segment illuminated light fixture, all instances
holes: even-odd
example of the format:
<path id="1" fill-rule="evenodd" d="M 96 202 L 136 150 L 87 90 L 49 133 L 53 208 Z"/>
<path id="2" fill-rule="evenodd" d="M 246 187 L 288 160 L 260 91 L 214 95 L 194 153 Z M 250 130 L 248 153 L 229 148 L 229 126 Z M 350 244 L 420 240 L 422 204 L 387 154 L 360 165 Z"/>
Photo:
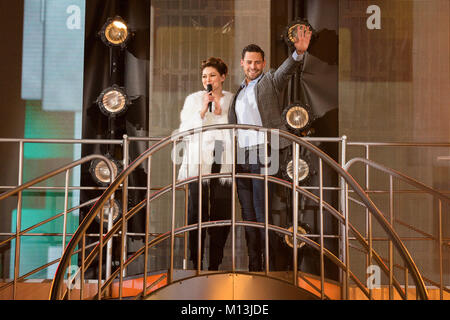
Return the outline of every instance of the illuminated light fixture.
<path id="1" fill-rule="evenodd" d="M 282 113 L 282 119 L 288 130 L 298 135 L 309 128 L 314 120 L 314 117 L 308 105 L 300 103 L 294 103 L 285 108 Z"/>
<path id="2" fill-rule="evenodd" d="M 306 19 L 297 19 L 289 24 L 285 29 L 284 34 L 283 32 L 283 37 L 287 45 L 292 48 L 294 47 L 294 44 L 297 40 L 297 27 L 302 25 L 305 26 L 309 27 L 310 31 L 312 31 L 311 39 L 316 36 L 316 32 L 315 31 Z"/>
<path id="3" fill-rule="evenodd" d="M 109 87 L 102 91 L 96 101 L 102 113 L 108 116 L 117 116 L 122 114 L 126 111 L 129 104 L 130 100 L 125 91 L 125 89 L 120 87 L 116 85 L 112 85 L 114 86 Z"/>
<path id="4" fill-rule="evenodd" d="M 109 46 L 119 46 L 122 48 L 124 48 L 131 35 L 131 33 L 125 21 L 121 17 L 117 16 L 113 18 L 109 18 L 102 28 L 100 35 L 104 43 Z"/>
<path id="5" fill-rule="evenodd" d="M 298 182 L 301 183 L 305 181 L 309 177 L 310 173 L 310 166 L 308 162 L 305 160 L 300 158 L 299 157 L 297 167 L 298 165 Z M 293 160 L 290 160 L 287 165 L 285 174 L 288 176 L 291 181 L 293 180 L 294 172 Z"/>
<path id="6" fill-rule="evenodd" d="M 110 184 L 110 171 L 105 161 L 98 159 L 94 159 L 91 163 L 89 171 L 92 177 L 98 185 L 106 186 Z M 111 161 L 114 173 L 114 177 L 118 177 L 116 176 L 121 172 L 122 166 L 120 162 L 114 159 L 111 156 L 107 155 L 105 156 Z"/>
<path id="7" fill-rule="evenodd" d="M 122 211 L 121 204 L 118 200 L 114 199 L 113 198 L 112 215 L 112 222 L 113 224 L 119 219 L 122 214 Z M 103 225 L 106 229 L 108 225 L 108 220 L 110 212 L 111 205 L 110 202 L 112 201 L 107 201 L 104 205 L 102 211 L 103 209 Z M 100 224 L 100 218 L 101 212 L 99 212 L 95 218 L 98 224 L 99 222 Z"/>
<path id="8" fill-rule="evenodd" d="M 310 229 L 308 225 L 302 223 L 302 224 L 298 226 L 297 233 L 300 234 L 306 234 L 310 233 Z M 285 235 L 284 237 L 284 241 L 289 247 L 293 248 L 293 237 L 288 235 Z M 303 247 L 306 244 L 304 243 L 306 242 L 297 240 L 297 247 L 298 249 Z M 293 232 L 293 226 L 291 226 L 287 229 L 291 232 Z"/>

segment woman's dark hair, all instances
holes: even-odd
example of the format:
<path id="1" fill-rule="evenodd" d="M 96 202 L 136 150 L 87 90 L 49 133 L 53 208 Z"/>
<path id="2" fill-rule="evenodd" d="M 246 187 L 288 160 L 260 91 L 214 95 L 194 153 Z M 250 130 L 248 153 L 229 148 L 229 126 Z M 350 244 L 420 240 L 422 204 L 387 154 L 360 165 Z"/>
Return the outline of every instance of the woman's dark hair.
<path id="1" fill-rule="evenodd" d="M 242 59 L 244 59 L 246 51 L 247 52 L 257 52 L 261 54 L 263 62 L 265 57 L 264 52 L 258 45 L 254 44 L 250 44 L 245 47 L 244 48 L 242 52 Z"/>
<path id="2" fill-rule="evenodd" d="M 222 59 L 214 57 L 211 57 L 206 60 L 202 61 L 201 66 L 201 71 L 207 67 L 212 67 L 216 69 L 219 73 L 221 75 L 226 75 L 228 71 L 228 67 L 227 66 Z"/>

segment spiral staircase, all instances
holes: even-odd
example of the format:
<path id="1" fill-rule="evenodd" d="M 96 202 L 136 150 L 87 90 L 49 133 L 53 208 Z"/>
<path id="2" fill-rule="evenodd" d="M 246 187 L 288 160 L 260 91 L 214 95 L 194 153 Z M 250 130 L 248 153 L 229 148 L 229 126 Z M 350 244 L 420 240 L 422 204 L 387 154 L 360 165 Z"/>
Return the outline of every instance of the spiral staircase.
<path id="1" fill-rule="evenodd" d="M 443 194 L 401 173 L 364 158 L 346 159 L 346 137 L 327 139 L 341 144 L 339 164 L 315 145 L 313 139 L 300 138 L 287 132 L 246 125 L 216 125 L 182 132 L 158 140 L 115 177 L 110 160 L 100 155 L 90 155 L 0 194 L 0 201 L 10 197 L 17 197 L 17 228 L 15 233 L 0 242 L 0 248 L 15 240 L 15 252 L 14 277 L 0 284 L 0 298 L 5 299 L 36 299 L 69 300 L 102 299 L 239 300 L 297 300 L 328 299 L 345 300 L 374 299 L 435 299 L 446 300 L 450 298 L 450 288 L 445 283 L 444 261 L 449 249 L 449 240 L 443 236 L 442 216 L 449 213 L 450 198 Z M 256 130 L 291 141 L 292 159 L 298 159 L 300 150 L 308 150 L 318 161 L 318 186 L 298 185 L 298 161 L 293 161 L 293 179 L 283 179 L 266 174 L 249 174 L 237 173 L 233 162 L 232 173 L 200 175 L 180 181 L 176 179 L 177 165 L 175 161 L 171 162 L 172 182 L 162 187 L 155 188 L 151 180 L 151 174 L 147 174 L 146 196 L 135 206 L 128 208 L 128 178 L 139 166 L 147 165 L 147 172 L 152 173 L 152 159 L 164 150 L 171 153 L 185 139 L 193 135 L 201 137 L 206 130 L 228 130 L 235 145 L 237 129 Z M 64 212 L 26 229 L 21 229 L 20 216 L 22 192 L 45 180 L 62 173 L 66 173 L 66 181 L 71 169 L 94 159 L 102 160 L 108 165 L 111 182 L 99 198 L 92 199 L 74 208 L 69 208 L 66 200 Z M 438 235 L 429 237 L 438 245 L 439 282 L 424 276 L 414 261 L 413 256 L 395 229 L 393 200 L 396 192 L 392 186 L 395 178 L 438 201 L 438 212 L 426 213 L 436 216 Z M 185 190 L 188 183 L 221 178 L 232 178 L 232 205 L 231 220 L 201 222 L 193 225 L 175 223 L 181 213 L 176 208 L 176 190 Z M 19 271 L 20 240 L 26 233 L 50 221 L 60 218 L 66 219 L 67 213 L 85 207 L 91 208 L 67 243 L 61 243 L 64 250 L 61 257 L 25 274 Z M 292 227 L 239 220 L 236 199 L 236 178 L 263 180 L 267 189 L 269 182 L 286 189 L 290 195 Z M 230 267 L 219 271 L 207 271 L 200 268 L 192 269 L 181 263 L 177 243 L 186 238 L 189 231 L 198 230 L 202 231 L 230 225 L 231 257 Z M 267 257 L 269 232 L 291 241 L 291 269 L 270 271 L 267 258 L 263 272 L 250 272 L 240 267 L 237 232 L 244 227 L 262 228 L 266 235 L 265 253 Z M 369 192 L 348 172 L 357 165 L 366 170 L 376 170 L 390 180 L 387 201 L 388 212 L 382 212 L 372 199 Z M 151 204 L 165 195 L 172 198 L 172 206 L 166 210 L 170 216 L 171 226 L 155 235 L 150 234 Z M 127 223 L 133 216 L 145 210 L 145 229 L 142 246 L 128 256 L 126 249 Z M 299 198 L 314 202 L 319 211 L 318 234 L 302 233 L 299 224 Z M 320 273 L 314 274 L 301 271 L 298 261 L 302 245 L 316 252 Z M 331 170 L 338 178 L 336 191 L 339 195 L 338 207 L 325 201 L 324 192 L 331 188 L 324 185 L 324 173 Z M 168 249 L 167 268 L 156 270 L 152 268 L 150 256 L 163 245 Z M 52 281 L 26 281 L 31 275 L 54 264 L 59 265 Z M 119 190 L 123 206 L 121 217 L 113 223 L 112 215 L 104 210 L 117 196 Z M 105 232 L 101 223 L 94 243 L 86 243 L 87 232 L 96 224 L 96 218 L 104 222 L 106 212 L 108 224 Z M 128 277 L 127 270 L 132 263 L 143 259 L 143 273 Z M 325 212 L 339 227 L 335 235 L 326 232 L 324 226 Z M 338 279 L 326 278 L 326 260 L 338 270 Z M 387 257 L 377 251 L 373 241 L 381 239 L 387 244 Z M 339 250 L 330 250 L 325 244 L 326 239 L 335 239 L 339 244 Z M 87 270 L 95 270 L 96 278 L 86 276 Z M 359 251 L 359 263 L 355 265 L 353 253 Z M 133 140 L 125 136 L 124 149 Z M 363 225 L 352 221 L 356 216 L 364 221 Z M 113 251 L 118 252 L 116 264 L 112 262 Z M 65 190 L 66 198 L 69 187 L 66 182 Z M 376 224 L 377 239 L 373 236 Z M 23 293 L 32 291 L 28 297 Z M 63 239 L 69 235 L 64 232 Z"/>

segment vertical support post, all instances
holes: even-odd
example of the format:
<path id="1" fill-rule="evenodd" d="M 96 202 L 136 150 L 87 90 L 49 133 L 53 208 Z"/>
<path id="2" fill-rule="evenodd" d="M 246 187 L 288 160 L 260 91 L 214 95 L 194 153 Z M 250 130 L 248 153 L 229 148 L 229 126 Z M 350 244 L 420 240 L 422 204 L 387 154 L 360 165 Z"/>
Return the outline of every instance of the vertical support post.
<path id="1" fill-rule="evenodd" d="M 20 267 L 20 239 L 22 211 L 22 190 L 18 194 L 18 200 L 16 216 L 16 232 L 15 236 L 16 240 L 15 247 L 15 255 L 13 289 L 13 300 L 17 299 L 16 298 L 17 292 L 17 282 L 19 277 Z M 23 182 L 23 162 L 24 146 L 24 142 L 21 140 L 19 144 L 19 164 L 18 181 L 18 185 L 21 185 Z"/>
<path id="2" fill-rule="evenodd" d="M 101 289 L 102 285 L 102 272 L 103 252 L 103 228 L 104 212 L 104 208 L 103 206 L 100 210 L 99 229 L 99 241 L 98 248 L 99 246 L 98 263 L 98 277 L 97 288 L 98 290 L 97 295 L 97 299 L 101 301 L 102 295 Z"/>
<path id="3" fill-rule="evenodd" d="M 292 198 L 293 204 L 292 202 L 293 218 L 292 220 L 293 224 L 293 263 L 293 282 L 296 287 L 298 284 L 298 258 L 297 260 L 298 254 L 297 242 L 298 224 L 298 194 L 297 190 L 298 182 L 298 169 L 299 149 L 298 151 L 299 145 L 293 141 L 293 169 L 292 192 Z"/>
<path id="4" fill-rule="evenodd" d="M 169 277 L 169 284 L 173 282 L 174 259 L 175 241 L 175 229 L 176 209 L 176 205 L 175 207 L 176 201 L 176 162 L 172 160 L 172 205 L 171 226 L 170 249 L 170 254 Z M 174 140 L 173 143 L 173 153 L 175 153 L 176 147 L 176 140 Z"/>
<path id="5" fill-rule="evenodd" d="M 198 187 L 198 228 L 197 237 L 198 241 L 197 246 L 197 272 L 196 270 L 197 276 L 200 272 L 202 261 L 202 240 L 201 242 L 202 234 L 202 195 L 202 157 L 202 145 L 203 131 L 200 131 L 199 136 L 199 154 Z"/>
<path id="6" fill-rule="evenodd" d="M 127 244 L 126 246 L 127 238 L 126 217 L 128 210 L 128 177 L 126 177 L 123 182 L 122 189 L 122 207 L 121 230 L 121 239 L 120 262 L 119 289 L 119 299 L 122 300 L 123 288 L 123 279 L 127 272 L 124 269 L 124 263 L 127 257 Z M 123 139 L 123 166 L 124 170 L 127 168 L 129 159 L 129 143 L 128 136 L 124 134 Z"/>
<path id="7" fill-rule="evenodd" d="M 112 264 L 112 236 L 111 239 L 109 239 L 107 243 L 106 256 L 106 272 L 105 279 L 107 279 L 111 276 Z M 110 204 L 109 207 L 108 213 L 107 228 L 107 233 L 112 229 L 113 221 L 114 201 L 114 193 L 111 198 L 108 200 Z"/>
<path id="8" fill-rule="evenodd" d="M 268 150 L 267 145 L 268 141 L 267 136 L 267 131 L 265 131 L 264 138 L 264 178 L 265 196 L 264 194 L 265 200 L 265 224 L 264 228 L 265 234 L 265 272 L 266 276 L 268 275 L 269 271 L 269 240 L 268 225 L 269 221 L 268 204 L 268 194 L 269 196 L 268 189 Z"/>
<path id="9" fill-rule="evenodd" d="M 320 268 L 321 290 L 321 299 L 323 300 L 325 299 L 324 290 L 324 282 L 325 284 L 324 275 L 324 241 L 323 218 L 323 163 L 321 158 L 319 158 L 319 213 L 320 235 Z"/>
<path id="10" fill-rule="evenodd" d="M 187 259 L 188 251 L 188 236 L 187 232 L 184 232 L 183 239 L 184 239 L 183 262 L 183 270 L 187 270 L 188 257 Z M 188 185 L 185 185 L 184 190 L 185 195 L 184 214 L 184 225 L 187 226 L 188 224 L 188 208 L 189 202 L 188 198 L 189 196 L 189 192 Z"/>
<path id="11" fill-rule="evenodd" d="M 146 205 L 146 209 L 145 232 L 145 238 L 144 267 L 143 287 L 143 291 L 142 295 L 145 299 L 147 288 L 147 278 L 148 266 L 149 234 L 150 212 L 150 203 L 151 181 L 151 156 L 149 156 L 147 160 L 147 176 Z"/>
<path id="12" fill-rule="evenodd" d="M 65 176 L 64 197 L 64 202 L 63 223 L 63 234 L 62 239 L 61 258 L 64 253 L 64 252 L 66 245 L 67 223 L 68 200 L 68 196 L 69 176 L 69 170 L 65 170 Z M 68 272 L 68 290 L 67 292 L 68 296 L 69 301 L 70 299 L 71 286 L 70 273 L 71 269 L 69 267 Z"/>
<path id="13" fill-rule="evenodd" d="M 391 240 L 389 240 L 388 252 L 389 258 L 389 299 L 393 301 L 393 273 L 394 263 L 393 258 L 394 260 L 393 253 L 393 244 Z M 389 177 L 389 218 L 392 228 L 394 228 L 393 221 L 394 223 L 393 210 L 393 177 L 391 174 Z"/>
<path id="14" fill-rule="evenodd" d="M 368 240 L 369 246 L 369 248 L 366 260 L 366 270 L 371 264 L 372 266 L 372 257 L 373 257 L 372 253 L 373 249 L 372 226 L 372 217 L 368 209 L 368 208 L 365 209 L 366 221 L 366 236 Z M 369 166 L 367 163 L 365 166 L 365 186 L 366 192 L 368 191 L 370 187 L 369 186 L 370 182 L 369 177 Z M 369 145 L 365 145 L 365 157 L 368 161 L 369 159 Z M 373 289 L 371 286 L 369 289 L 369 299 L 372 300 L 373 296 Z M 367 273 L 366 276 L 367 278 Z"/>
<path id="15" fill-rule="evenodd" d="M 345 195 L 345 209 L 344 213 L 345 225 L 344 236 L 345 248 L 344 253 L 345 251 L 345 265 L 346 269 L 344 281 L 345 295 L 345 300 L 349 300 L 349 282 L 350 268 L 349 247 L 349 239 L 348 235 L 349 225 L 348 199 L 348 185 L 346 182 L 344 187 Z"/>
<path id="16" fill-rule="evenodd" d="M 64 207 L 63 226 L 63 230 L 62 249 L 62 255 L 64 251 L 66 246 L 67 223 L 68 200 L 68 196 L 69 176 L 69 170 L 66 170 L 65 175 L 65 184 Z"/>
<path id="17" fill-rule="evenodd" d="M 81 264 L 80 289 L 80 300 L 83 300 L 85 273 L 85 258 L 86 240 L 86 236 L 87 235 L 83 234 L 82 239 L 81 258 Z"/>
<path id="18" fill-rule="evenodd" d="M 231 233 L 232 237 L 231 239 L 232 261 L 232 272 L 234 273 L 236 270 L 236 261 L 235 257 L 236 251 L 235 245 L 236 247 L 236 214 L 235 210 L 236 196 L 235 198 L 236 190 L 236 135 L 235 128 L 232 128 L 232 195 L 231 199 L 232 203 L 231 228 Z"/>
<path id="19" fill-rule="evenodd" d="M 439 200 L 439 205 L 438 203 L 439 208 L 438 215 L 438 229 L 439 235 L 438 233 L 439 251 L 439 263 L 440 283 L 440 300 L 444 300 L 443 292 L 444 288 L 443 280 L 443 244 L 442 223 L 442 202 L 440 198 Z"/>
<path id="20" fill-rule="evenodd" d="M 405 300 L 408 300 L 408 275 L 409 275 L 408 271 L 408 267 L 406 261 L 404 265 L 405 273 Z"/>
<path id="21" fill-rule="evenodd" d="M 345 186 L 345 181 L 343 177 L 339 177 L 340 192 L 339 190 L 340 196 L 340 200 L 339 204 L 340 212 L 345 216 L 346 207 L 345 206 L 346 193 Z M 339 230 L 341 238 L 340 239 L 340 244 L 339 257 L 341 261 L 345 263 L 346 259 L 345 244 L 345 225 L 341 225 Z M 346 164 L 346 150 L 347 138 L 344 134 L 341 138 L 341 148 L 340 163 L 342 167 Z M 341 296 L 344 300 L 346 290 L 345 285 L 345 275 L 343 270 L 340 270 L 339 276 L 341 285 Z"/>

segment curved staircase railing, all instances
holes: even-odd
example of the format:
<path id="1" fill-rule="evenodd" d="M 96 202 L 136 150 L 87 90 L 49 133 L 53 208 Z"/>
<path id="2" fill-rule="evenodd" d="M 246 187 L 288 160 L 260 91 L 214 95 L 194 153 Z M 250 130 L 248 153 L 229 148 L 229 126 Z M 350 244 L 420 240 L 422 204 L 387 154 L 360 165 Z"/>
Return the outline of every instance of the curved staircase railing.
<path id="1" fill-rule="evenodd" d="M 113 169 L 113 165 L 109 159 L 102 155 L 94 154 L 82 158 L 60 167 L 47 173 L 0 194 L 0 201 L 15 195 L 19 196 L 18 197 L 17 207 L 16 230 L 15 234 L 0 242 L 0 247 L 7 245 L 15 239 L 14 268 L 14 279 L 0 286 L 1 291 L 13 285 L 13 298 L 15 299 L 17 288 L 17 283 L 38 272 L 60 261 L 60 259 L 56 259 L 30 271 L 20 277 L 19 271 L 20 247 L 20 238 L 35 229 L 43 225 L 61 217 L 65 220 L 63 224 L 64 228 L 62 234 L 62 247 L 66 247 L 66 237 L 68 236 L 66 230 L 66 223 L 67 215 L 71 212 L 93 204 L 98 198 L 89 200 L 84 203 L 72 208 L 68 208 L 69 174 L 70 170 L 78 166 L 96 159 L 105 162 L 109 169 L 111 182 L 115 178 Z M 25 229 L 21 230 L 22 191 L 34 186 L 39 183 L 47 180 L 61 173 L 65 173 L 65 184 L 64 189 L 65 193 L 64 202 L 64 211 L 57 214 L 51 217 Z M 81 249 L 73 252 L 75 253 L 81 252 Z"/>
<path id="2" fill-rule="evenodd" d="M 146 280 L 149 248 L 165 240 L 170 240 L 170 263 L 167 282 L 173 283 L 174 259 L 174 244 L 175 236 L 196 229 L 200 230 L 221 225 L 230 225 L 232 240 L 232 272 L 236 272 L 235 265 L 235 226 L 250 226 L 265 229 L 266 235 L 270 230 L 293 237 L 292 255 L 293 259 L 293 283 L 298 286 L 297 245 L 300 240 L 320 253 L 321 274 L 320 288 L 315 287 L 321 299 L 327 298 L 324 291 L 324 276 L 323 267 L 324 257 L 329 258 L 343 273 L 343 299 L 348 299 L 349 280 L 354 281 L 357 286 L 367 297 L 371 298 L 368 288 L 350 269 L 348 249 L 349 231 L 366 251 L 371 253 L 383 272 L 392 279 L 392 285 L 398 292 L 401 298 L 405 299 L 406 295 L 396 278 L 392 274 L 389 267 L 373 249 L 370 244 L 349 221 L 346 203 L 341 204 L 342 208 L 341 212 L 323 200 L 323 172 L 321 167 L 325 164 L 334 170 L 345 183 L 342 193 L 347 194 L 349 186 L 358 197 L 359 201 L 367 207 L 369 212 L 379 223 L 402 259 L 414 282 L 418 299 L 428 299 L 427 291 L 420 273 L 409 252 L 389 222 L 350 174 L 334 160 L 314 145 L 303 139 L 287 132 L 246 125 L 215 125 L 177 133 L 158 142 L 145 151 L 133 162 L 125 168 L 103 193 L 82 222 L 67 246 L 61 259 L 51 287 L 50 299 L 66 299 L 72 288 L 71 281 L 93 262 L 97 255 L 99 266 L 98 289 L 95 297 L 99 299 L 108 298 L 107 292 L 115 279 L 119 276 L 119 298 L 122 298 L 123 277 L 125 268 L 140 255 L 144 254 L 144 267 L 145 273 L 140 297 L 144 298 L 149 294 Z M 236 173 L 234 161 L 231 174 L 220 174 L 202 175 L 181 181 L 176 181 L 176 163 L 172 162 L 172 183 L 151 194 L 151 182 L 150 177 L 152 156 L 167 146 L 172 146 L 172 150 L 176 150 L 177 143 L 182 139 L 194 134 L 199 134 L 200 138 L 205 131 L 218 129 L 231 131 L 234 151 L 236 140 L 236 129 L 256 130 L 266 133 L 265 151 L 267 155 L 267 134 L 276 135 L 291 142 L 293 150 L 293 159 L 298 158 L 299 147 L 305 148 L 318 157 L 320 182 L 319 197 L 298 184 L 297 173 L 297 161 L 293 161 L 294 165 L 294 177 L 291 182 L 270 176 L 266 173 L 261 175 Z M 235 202 L 236 178 L 264 179 L 266 189 L 269 182 L 281 185 L 292 190 L 293 208 L 293 232 L 278 226 L 245 221 L 236 221 Z M 194 181 L 201 183 L 202 179 L 225 178 L 232 178 L 232 215 L 231 220 L 207 222 L 201 222 L 197 224 L 175 228 L 175 189 Z M 127 202 L 127 177 L 146 160 L 148 169 L 146 198 L 128 211 L 124 211 L 121 219 L 116 222 L 104 237 L 100 237 L 99 242 L 82 263 L 75 275 L 66 282 L 65 279 L 71 258 L 91 223 L 104 205 L 122 185 L 123 204 Z M 172 192 L 172 204 L 171 229 L 150 241 L 149 232 L 150 203 L 167 192 Z M 309 236 L 298 232 L 298 199 L 299 193 L 317 203 L 320 209 L 320 230 L 319 241 L 315 241 Z M 132 256 L 125 260 L 124 244 L 126 232 L 126 222 L 145 206 L 146 210 L 146 227 L 144 246 L 135 252 Z M 338 257 L 324 247 L 323 213 L 326 209 L 343 227 L 342 242 L 343 256 Z M 121 238 L 120 264 L 111 274 L 103 280 L 101 270 L 103 246 L 117 233 Z M 266 257 L 265 273 L 268 277 L 268 262 Z M 266 254 L 268 249 L 267 236 L 266 237 Z M 199 266 L 196 271 L 198 276 L 200 272 Z"/>
<path id="3" fill-rule="evenodd" d="M 393 178 L 400 180 L 429 195 L 438 200 L 438 229 L 437 231 L 438 235 L 435 241 L 437 242 L 439 254 L 438 256 L 439 272 L 439 276 L 440 280 L 438 284 L 424 277 L 423 278 L 428 282 L 439 287 L 439 293 L 441 301 L 444 295 L 444 291 L 450 293 L 450 289 L 444 286 L 443 275 L 444 262 L 443 255 L 444 242 L 443 237 L 442 212 L 443 203 L 450 206 L 450 198 L 444 194 L 396 170 L 389 168 L 371 160 L 364 158 L 357 157 L 350 160 L 343 166 L 345 170 L 349 171 L 351 167 L 360 164 L 370 167 L 389 175 L 389 188 L 388 192 L 389 196 L 389 223 L 393 226 L 395 222 L 401 222 L 393 218 L 393 206 L 392 206 L 394 194 L 393 185 Z M 372 225 L 369 219 L 368 226 L 368 240 L 369 248 L 372 248 Z M 391 248 L 389 248 L 389 254 L 390 272 L 389 274 L 391 278 L 394 267 L 392 256 Z M 414 228 L 402 222 L 405 226 L 420 232 L 420 230 Z M 368 258 L 370 263 L 371 255 L 369 254 Z M 392 296 L 391 290 L 388 295 Z"/>

